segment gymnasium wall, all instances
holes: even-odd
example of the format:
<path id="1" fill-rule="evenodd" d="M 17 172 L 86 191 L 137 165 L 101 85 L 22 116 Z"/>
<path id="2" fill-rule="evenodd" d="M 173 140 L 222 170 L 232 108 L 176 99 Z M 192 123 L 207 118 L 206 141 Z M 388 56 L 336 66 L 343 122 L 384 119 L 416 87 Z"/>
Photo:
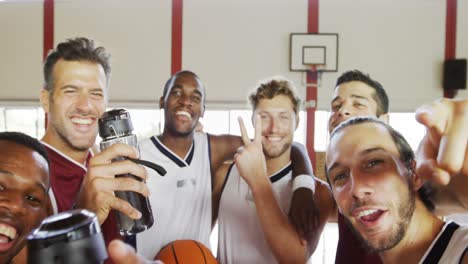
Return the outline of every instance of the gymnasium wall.
<path id="1" fill-rule="evenodd" d="M 391 111 L 412 111 L 419 105 L 442 96 L 442 64 L 444 60 L 445 42 L 446 0 L 353 0 L 320 0 L 319 5 L 319 33 L 339 33 L 339 44 L 338 73 L 324 73 L 319 80 L 318 99 L 318 110 L 327 110 L 336 78 L 342 71 L 355 68 L 364 70 L 380 81 L 388 91 L 391 101 Z M 182 61 L 182 68 L 196 71 L 204 81 L 208 90 L 207 96 L 208 108 L 232 108 L 245 107 L 246 94 L 261 79 L 274 75 L 282 75 L 294 81 L 303 95 L 305 95 L 305 73 L 289 72 L 289 33 L 303 33 L 307 32 L 308 0 L 184 0 L 183 5 L 182 48 L 179 53 Z M 111 104 L 131 103 L 136 105 L 153 106 L 161 94 L 163 85 L 171 73 L 171 60 L 172 1 L 127 0 L 55 0 L 54 39 L 55 44 L 67 38 L 78 36 L 89 36 L 111 50 L 113 57 L 113 71 L 110 100 Z M 8 0 L 0 2 L 0 101 L 4 104 L 37 104 L 37 97 L 42 84 L 43 22 L 43 1 L 33 0 Z M 468 10 L 468 0 L 458 0 L 456 55 L 460 58 L 468 58 L 468 18 L 461 10 Z M 458 96 L 467 97 L 468 93 L 465 89 Z"/>

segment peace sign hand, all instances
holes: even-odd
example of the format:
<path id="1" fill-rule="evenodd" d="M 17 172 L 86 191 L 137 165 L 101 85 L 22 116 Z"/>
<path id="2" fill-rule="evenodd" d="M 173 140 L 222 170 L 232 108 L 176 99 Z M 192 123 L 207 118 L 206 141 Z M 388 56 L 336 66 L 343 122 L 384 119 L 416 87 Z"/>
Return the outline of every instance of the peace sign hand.
<path id="1" fill-rule="evenodd" d="M 252 142 L 249 138 L 242 118 L 238 117 L 239 124 L 241 131 L 241 135 L 243 142 L 244 146 L 240 147 L 234 157 L 234 161 L 236 165 L 240 175 L 247 183 L 250 187 L 258 181 L 264 180 L 267 178 L 266 171 L 266 165 L 265 158 L 263 153 L 262 140 L 262 127 L 261 120 L 260 116 L 256 115 L 254 124 L 255 130 L 255 136 Z"/>

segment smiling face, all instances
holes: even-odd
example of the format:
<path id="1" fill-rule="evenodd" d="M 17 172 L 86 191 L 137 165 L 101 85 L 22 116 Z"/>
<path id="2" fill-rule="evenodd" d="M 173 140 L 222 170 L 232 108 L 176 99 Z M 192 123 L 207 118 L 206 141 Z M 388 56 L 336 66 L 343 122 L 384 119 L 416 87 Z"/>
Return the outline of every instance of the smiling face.
<path id="1" fill-rule="evenodd" d="M 199 79 L 191 73 L 181 73 L 175 77 L 166 94 L 160 100 L 160 107 L 165 109 L 165 131 L 173 135 L 185 137 L 192 134 L 198 122 L 199 118 L 203 116 L 204 110 L 205 91 Z"/>
<path id="2" fill-rule="evenodd" d="M 107 84 L 107 80 L 104 70 L 100 64 L 86 61 L 67 61 L 60 59 L 55 65 L 53 69 L 53 88 L 51 93 L 43 89 L 41 96 L 41 102 L 48 118 L 48 124 L 46 133 L 44 140 L 60 150 L 87 151 L 95 142 L 98 130 L 97 120 L 105 110 L 107 94 L 106 90 Z"/>
<path id="3" fill-rule="evenodd" d="M 297 127 L 298 122 L 298 118 L 294 110 L 294 106 L 290 98 L 285 95 L 278 95 L 270 99 L 263 98 L 259 100 L 254 113 L 261 116 L 262 124 L 262 140 L 264 153 L 267 159 L 277 158 L 281 156 L 287 157 L 289 160 L 290 154 L 289 156 L 291 145 L 293 140 L 294 132 Z"/>
<path id="4" fill-rule="evenodd" d="M 25 244 L 26 238 L 30 231 L 39 225 L 40 221 L 46 217 L 46 207 L 48 200 L 47 189 L 49 184 L 48 179 L 49 171 L 47 161 L 39 154 L 31 149 L 13 142 L 4 140 L 0 140 L 0 150 L 4 151 L 0 157 L 0 262 L 4 263 L 10 260 Z"/>
<path id="5" fill-rule="evenodd" d="M 340 211 L 354 231 L 370 252 L 380 252 L 392 248 L 402 240 L 410 223 L 415 207 L 415 191 L 412 182 L 411 173 L 401 160 L 398 150 L 389 132 L 383 125 L 375 123 L 364 123 L 347 126 L 332 136 L 327 152 L 326 163 L 327 174 L 332 188 L 333 195 Z"/>
<path id="6" fill-rule="evenodd" d="M 356 116 L 377 116 L 377 109 L 378 109 L 376 100 L 374 99 L 375 91 L 372 87 L 361 81 L 351 81 L 342 83 L 336 87 L 331 105 L 331 114 L 329 118 L 329 132 L 331 133 L 335 127 L 339 125 L 342 122 Z"/>

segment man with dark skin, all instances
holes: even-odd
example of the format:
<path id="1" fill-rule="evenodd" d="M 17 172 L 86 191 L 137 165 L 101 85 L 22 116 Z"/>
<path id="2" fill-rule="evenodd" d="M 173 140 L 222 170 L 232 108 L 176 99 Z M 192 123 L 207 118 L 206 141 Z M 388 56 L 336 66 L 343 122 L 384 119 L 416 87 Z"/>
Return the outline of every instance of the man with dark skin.
<path id="1" fill-rule="evenodd" d="M 25 245 L 27 236 L 47 215 L 49 180 L 49 162 L 46 153 L 40 142 L 22 133 L 12 132 L 1 132 L 0 137 L 0 245 L 0 263 L 10 263 L 14 257 L 18 254 Z M 24 263 L 25 258 L 19 258 L 12 262 Z"/>

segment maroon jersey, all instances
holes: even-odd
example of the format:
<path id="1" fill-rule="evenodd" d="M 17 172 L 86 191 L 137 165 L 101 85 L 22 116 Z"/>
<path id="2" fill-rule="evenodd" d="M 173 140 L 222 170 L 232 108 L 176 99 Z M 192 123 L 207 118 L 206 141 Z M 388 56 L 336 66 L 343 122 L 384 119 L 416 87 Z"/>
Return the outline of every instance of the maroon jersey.
<path id="1" fill-rule="evenodd" d="M 56 149 L 46 143 L 42 142 L 46 149 L 50 160 L 50 183 L 52 191 L 50 195 L 54 209 L 54 213 L 66 211 L 72 209 L 75 202 L 87 169 L 84 165 L 78 163 Z M 118 238 L 122 239 L 116 224 L 116 217 L 112 210 L 103 224 L 101 229 L 107 246 L 111 240 Z M 92 152 L 89 150 L 86 162 L 87 165 L 92 156 Z M 109 259 L 104 263 L 109 264 L 113 262 Z"/>
<path id="2" fill-rule="evenodd" d="M 361 246 L 361 242 L 357 239 L 348 226 L 345 222 L 342 214 L 338 214 L 339 239 L 336 253 L 335 264 L 353 263 L 374 264 L 378 264 L 382 263 L 378 255 L 376 254 L 368 254 L 365 249 Z"/>
<path id="3" fill-rule="evenodd" d="M 54 209 L 54 213 L 66 211 L 72 209 L 81 186 L 85 174 L 87 170 L 85 165 L 78 163 L 56 149 L 46 143 L 42 142 L 48 154 L 50 161 L 50 184 L 52 193 L 51 198 Z M 91 150 L 89 152 L 86 161 L 86 165 L 92 156 Z"/>

